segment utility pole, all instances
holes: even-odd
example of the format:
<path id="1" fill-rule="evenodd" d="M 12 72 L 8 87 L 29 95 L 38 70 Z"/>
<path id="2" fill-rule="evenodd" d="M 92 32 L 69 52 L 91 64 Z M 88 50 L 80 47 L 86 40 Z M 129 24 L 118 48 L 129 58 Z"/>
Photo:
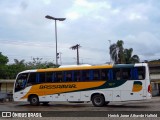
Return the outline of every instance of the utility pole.
<path id="1" fill-rule="evenodd" d="M 75 50 L 77 50 L 77 65 L 79 65 L 79 48 L 81 47 L 80 44 L 77 44 L 71 47 L 70 48 L 70 49 Z"/>

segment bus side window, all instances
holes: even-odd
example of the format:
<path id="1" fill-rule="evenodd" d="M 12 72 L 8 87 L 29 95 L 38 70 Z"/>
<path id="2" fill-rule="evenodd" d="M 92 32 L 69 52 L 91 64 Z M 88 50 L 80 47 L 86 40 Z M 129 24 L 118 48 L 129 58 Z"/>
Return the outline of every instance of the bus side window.
<path id="1" fill-rule="evenodd" d="M 113 68 L 115 69 L 110 69 L 109 72 L 109 80 L 122 80 L 122 69 L 118 68 Z"/>
<path id="2" fill-rule="evenodd" d="M 138 69 L 138 79 L 141 80 L 145 79 L 145 67 L 140 67 L 136 68 Z"/>
<path id="3" fill-rule="evenodd" d="M 116 71 L 115 78 L 117 80 L 121 80 L 121 72 L 120 71 Z"/>
<path id="4" fill-rule="evenodd" d="M 131 73 L 130 75 L 131 69 L 129 68 L 116 68 L 115 70 L 114 68 L 113 79 L 116 80 L 130 80 L 131 78 Z"/>
<path id="5" fill-rule="evenodd" d="M 36 73 L 30 73 L 28 81 L 27 86 L 31 86 L 30 85 L 38 83 L 37 79 L 36 78 Z"/>
<path id="6" fill-rule="evenodd" d="M 111 70 L 113 70 L 113 80 L 121 80 L 121 69 L 117 68 Z"/>
<path id="7" fill-rule="evenodd" d="M 41 73 L 39 73 L 39 83 L 44 83 L 45 81 L 45 73 L 43 72 Z"/>
<path id="8" fill-rule="evenodd" d="M 132 80 L 138 80 L 138 69 L 136 68 L 132 68 L 131 71 Z"/>
<path id="9" fill-rule="evenodd" d="M 52 82 L 53 80 L 53 72 L 47 72 L 46 75 L 46 82 Z"/>
<path id="10" fill-rule="evenodd" d="M 101 72 L 101 80 L 108 80 L 109 76 L 108 74 L 109 74 L 107 69 L 102 69 Z"/>
<path id="11" fill-rule="evenodd" d="M 63 81 L 62 72 L 55 72 L 55 81 L 53 82 L 62 82 Z"/>
<path id="12" fill-rule="evenodd" d="M 55 72 L 53 72 L 52 77 L 52 82 L 56 81 L 55 80 Z"/>
<path id="13" fill-rule="evenodd" d="M 81 71 L 77 70 L 79 71 L 74 71 L 74 81 L 81 81 Z"/>
<path id="14" fill-rule="evenodd" d="M 95 80 L 94 77 L 94 70 L 90 70 L 89 73 L 89 79 L 91 80 Z"/>
<path id="15" fill-rule="evenodd" d="M 72 81 L 74 81 L 74 71 L 72 71 Z"/>
<path id="16" fill-rule="evenodd" d="M 90 71 L 88 70 L 83 70 L 82 73 L 82 79 L 83 77 L 82 81 L 89 81 L 90 79 Z"/>
<path id="17" fill-rule="evenodd" d="M 122 73 L 122 79 L 125 80 L 130 80 L 131 78 L 131 73 L 130 75 L 131 69 L 129 68 L 123 68 Z"/>
<path id="18" fill-rule="evenodd" d="M 113 80 L 113 69 L 109 69 L 108 76 L 109 80 Z"/>
<path id="19" fill-rule="evenodd" d="M 94 70 L 93 75 L 93 80 L 100 80 L 100 70 Z"/>
<path id="20" fill-rule="evenodd" d="M 66 73 L 65 71 L 65 76 L 64 76 L 66 81 L 72 81 L 72 71 L 67 71 Z"/>

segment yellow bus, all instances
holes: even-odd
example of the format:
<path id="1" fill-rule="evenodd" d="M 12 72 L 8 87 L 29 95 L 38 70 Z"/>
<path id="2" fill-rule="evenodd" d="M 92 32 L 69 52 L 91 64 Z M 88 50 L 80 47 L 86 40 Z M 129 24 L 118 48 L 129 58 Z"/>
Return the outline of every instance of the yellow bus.
<path id="1" fill-rule="evenodd" d="M 136 64 L 128 64 L 106 65 L 94 65 L 96 66 L 88 65 L 62 66 L 58 68 L 39 69 L 35 70 L 28 70 L 20 72 L 17 76 L 15 82 L 14 86 L 13 95 L 14 101 L 24 101 L 28 102 L 29 101 L 31 105 L 39 105 L 39 103 L 47 104 L 52 101 L 57 101 L 80 102 L 87 102 L 92 101 L 94 106 L 98 107 L 106 105 L 110 102 L 115 101 L 119 101 L 140 100 L 151 99 L 150 86 L 150 82 L 148 65 L 145 63 L 138 63 Z"/>

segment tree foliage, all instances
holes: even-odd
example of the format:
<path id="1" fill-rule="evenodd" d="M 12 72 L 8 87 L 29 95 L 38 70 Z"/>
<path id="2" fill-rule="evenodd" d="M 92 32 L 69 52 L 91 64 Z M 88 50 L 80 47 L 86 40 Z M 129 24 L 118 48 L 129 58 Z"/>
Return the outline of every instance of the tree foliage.
<path id="1" fill-rule="evenodd" d="M 124 63 L 124 50 L 123 46 L 124 42 L 122 40 L 118 40 L 117 43 L 112 44 L 110 47 L 110 53 L 112 60 L 116 63 Z"/>
<path id="2" fill-rule="evenodd" d="M 33 60 L 29 62 L 25 62 L 25 61 L 23 58 L 22 60 L 14 59 L 14 63 L 12 64 L 7 64 L 9 61 L 7 56 L 2 55 L 1 51 L 0 54 L 0 79 L 15 79 L 17 74 L 22 71 L 30 69 L 34 69 L 45 68 L 57 67 L 54 63 L 45 61 L 46 62 L 42 62 L 42 58 L 33 58 Z"/>
<path id="3" fill-rule="evenodd" d="M 123 40 L 118 40 L 117 43 L 112 44 L 110 47 L 110 55 L 115 64 L 127 64 L 134 63 L 138 63 L 140 60 L 138 55 L 132 55 L 133 53 L 133 48 L 126 49 L 125 50 L 123 46 L 124 44 Z"/>
<path id="4" fill-rule="evenodd" d="M 133 51 L 133 49 L 131 48 L 127 49 L 124 50 L 124 55 L 126 64 L 133 63 L 138 63 L 140 60 L 138 55 L 132 55 Z"/>
<path id="5" fill-rule="evenodd" d="M 0 51 L 0 78 L 3 78 L 1 77 L 6 78 L 7 76 L 7 72 L 4 71 L 7 71 L 7 65 L 6 65 L 8 62 L 9 61 L 7 56 L 4 56 Z"/>
<path id="6" fill-rule="evenodd" d="M 0 51 L 0 65 L 4 65 L 8 63 L 9 61 L 7 56 L 4 56 Z"/>

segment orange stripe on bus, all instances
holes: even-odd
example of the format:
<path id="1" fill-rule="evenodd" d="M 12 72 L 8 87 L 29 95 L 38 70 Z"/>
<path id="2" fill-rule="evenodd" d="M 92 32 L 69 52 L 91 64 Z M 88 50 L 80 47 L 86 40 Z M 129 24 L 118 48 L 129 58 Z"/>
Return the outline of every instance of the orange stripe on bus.
<path id="1" fill-rule="evenodd" d="M 27 97 L 31 94 L 35 94 L 39 96 L 43 96 L 48 95 L 57 94 L 69 92 L 72 92 L 80 90 L 88 89 L 101 86 L 102 85 L 107 81 L 97 81 L 99 82 L 95 81 L 96 82 L 91 81 L 93 82 L 70 82 L 66 83 L 68 82 L 62 83 L 45 83 L 41 84 L 33 85 L 27 94 L 20 99 L 22 99 L 29 98 Z"/>
<path id="2" fill-rule="evenodd" d="M 90 66 L 78 67 L 74 67 L 60 68 L 54 68 L 42 69 L 38 69 L 37 72 L 48 72 L 61 71 L 65 71 L 72 70 L 70 71 L 75 70 L 85 70 L 98 69 L 112 68 L 114 67 L 111 65 L 105 65 L 101 66 Z"/>

